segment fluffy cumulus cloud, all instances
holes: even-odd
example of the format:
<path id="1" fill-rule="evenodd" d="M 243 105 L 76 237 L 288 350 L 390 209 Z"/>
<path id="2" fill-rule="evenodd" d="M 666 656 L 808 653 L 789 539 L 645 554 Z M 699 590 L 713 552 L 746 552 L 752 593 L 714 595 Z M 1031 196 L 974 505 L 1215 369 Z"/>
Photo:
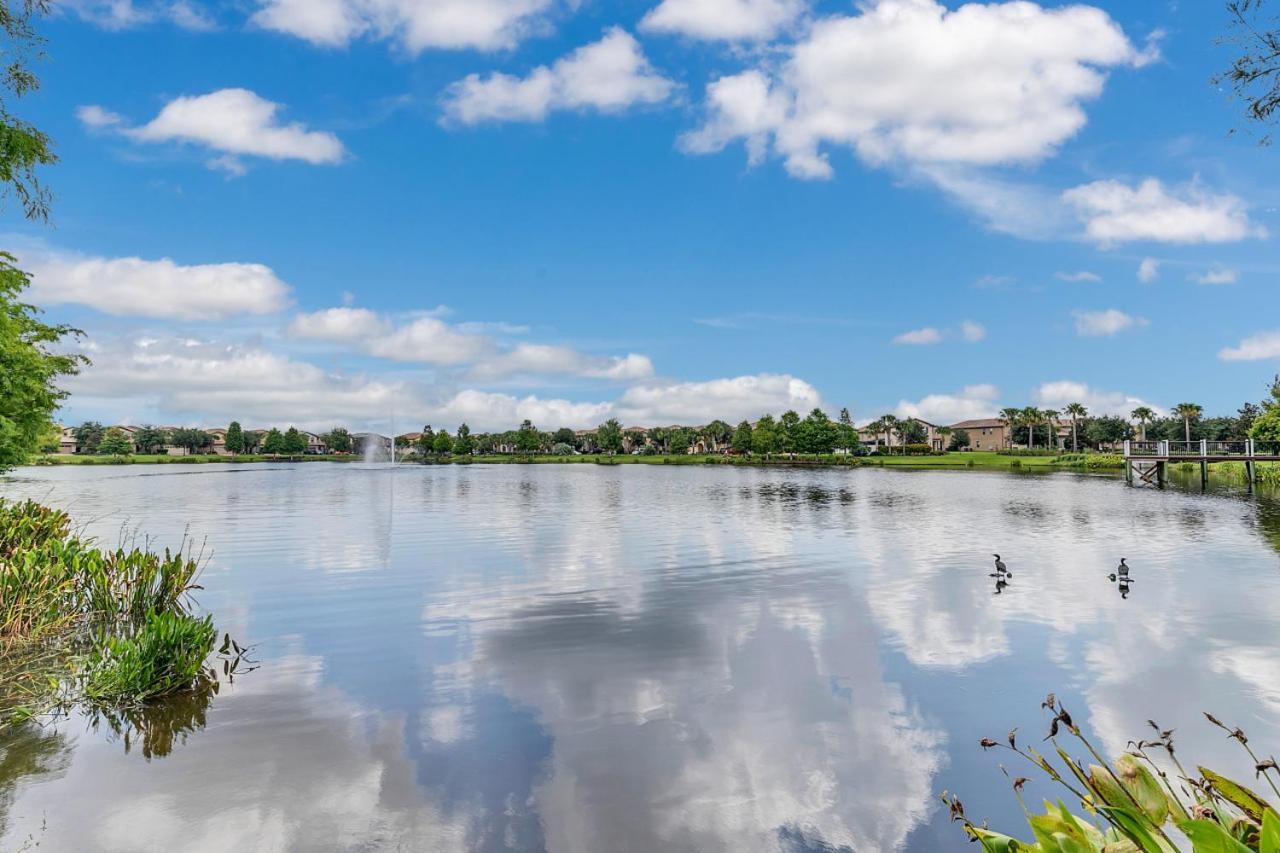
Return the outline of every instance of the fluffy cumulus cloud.
<path id="1" fill-rule="evenodd" d="M 1161 415 L 1164 410 L 1136 396 L 1121 392 L 1099 389 L 1082 382 L 1070 380 L 1059 380 L 1043 383 L 1034 390 L 1033 397 L 1037 406 L 1061 410 L 1071 403 L 1078 402 L 1084 404 L 1092 415 L 1117 415 L 1126 417 L 1137 406 L 1148 406 Z"/>
<path id="2" fill-rule="evenodd" d="M 115 338 L 95 336 L 85 348 L 94 363 L 64 384 L 72 394 L 71 405 L 102 419 L 147 421 L 222 422 L 233 417 L 246 422 L 271 423 L 293 422 L 301 427 L 322 428 L 336 423 L 365 424 L 370 417 L 381 418 L 395 405 L 404 412 L 413 396 L 402 383 L 331 373 L 317 366 L 257 346 L 189 338 L 136 336 Z"/>
<path id="3" fill-rule="evenodd" d="M 216 321 L 235 316 L 272 314 L 284 308 L 289 301 L 290 289 L 268 266 L 252 263 L 225 263 L 184 265 L 167 258 L 151 260 L 134 257 L 111 258 L 88 256 L 42 248 L 18 253 L 33 277 L 31 300 L 44 305 L 84 304 L 106 314 L 194 321 Z"/>
<path id="4" fill-rule="evenodd" d="M 1159 278 L 1160 272 L 1160 260 L 1148 257 L 1141 260 L 1137 273 L 1137 277 L 1140 283 L 1150 283 L 1155 281 Z"/>
<path id="5" fill-rule="evenodd" d="M 470 367 L 466 377 L 479 381 L 546 375 L 559 375 L 624 382 L 650 378 L 654 367 L 648 357 L 633 353 L 620 356 L 595 356 L 568 346 L 521 342 L 510 343 L 493 334 L 523 331 L 501 324 L 449 323 L 437 316 L 416 316 L 403 322 L 359 307 L 340 307 L 297 315 L 288 328 L 293 339 L 343 345 L 376 357 L 398 362 L 446 366 Z"/>
<path id="6" fill-rule="evenodd" d="M 823 404 L 818 390 L 804 380 L 781 374 L 761 374 L 714 380 L 668 383 L 645 383 L 628 388 L 617 402 L 615 413 L 628 424 L 660 425 L 675 424 L 701 424 L 717 418 L 731 422 L 756 418 L 765 413 L 779 413 L 791 409 L 803 414 Z"/>
<path id="7" fill-rule="evenodd" d="M 899 345 L 932 345 L 942 342 L 942 333 L 934 327 L 925 327 L 919 329 L 907 331 L 894 337 L 893 343 Z"/>
<path id="8" fill-rule="evenodd" d="M 1145 318 L 1132 316 L 1117 309 L 1106 309 L 1095 311 L 1072 311 L 1077 334 L 1083 337 L 1110 337 L 1130 329 L 1144 327 L 1150 324 Z"/>
<path id="9" fill-rule="evenodd" d="M 807 11 L 808 5 L 804 0 L 664 0 L 644 17 L 640 26 L 647 31 L 680 35 L 703 40 L 754 41 L 769 39 L 801 17 Z"/>
<path id="10" fill-rule="evenodd" d="M 1251 361 L 1280 359 L 1280 331 L 1271 331 L 1257 334 L 1243 339 L 1237 346 L 1223 348 L 1218 354 L 1219 359 L 1226 361 Z"/>
<path id="11" fill-rule="evenodd" d="M 995 386 L 988 384 L 979 384 L 966 387 L 955 393 L 931 394 L 917 401 L 900 400 L 894 413 L 901 418 L 919 418 L 931 423 L 946 425 L 966 420 L 993 417 L 998 410 L 1000 394 Z"/>
<path id="12" fill-rule="evenodd" d="M 1104 246 L 1141 241 L 1184 244 L 1233 242 L 1266 236 L 1266 228 L 1251 222 L 1245 202 L 1235 195 L 1211 193 L 1195 183 L 1179 188 L 1167 187 L 1157 179 L 1146 179 L 1136 186 L 1113 180 L 1098 181 L 1067 190 L 1061 198 L 1076 214 L 1084 225 L 1085 237 Z"/>
<path id="13" fill-rule="evenodd" d="M 342 47 L 359 38 L 386 40 L 411 54 L 428 48 L 498 50 L 513 47 L 526 37 L 545 29 L 548 15 L 557 4 L 556 0 L 257 0 L 258 8 L 249 20 L 254 26 L 294 36 L 320 46 Z"/>
<path id="14" fill-rule="evenodd" d="M 1239 279 L 1239 274 L 1237 270 L 1219 265 L 1217 265 L 1197 274 L 1193 274 L 1188 278 L 1195 283 L 1202 285 L 1227 285 L 1236 283 Z"/>
<path id="15" fill-rule="evenodd" d="M 561 427 L 582 428 L 599 424 L 613 416 L 613 405 L 608 402 L 576 402 L 563 399 L 548 399 L 530 395 L 522 397 L 467 388 L 437 406 L 435 423 L 465 423 L 478 430 L 505 430 L 514 428 L 527 418 L 541 429 L 556 429 Z"/>
<path id="16" fill-rule="evenodd" d="M 834 173 L 824 145 L 847 145 L 869 164 L 900 162 L 928 165 L 983 165 L 1035 162 L 1049 155 L 1087 123 L 1083 104 L 1101 94 L 1109 67 L 1146 64 L 1153 53 L 1136 48 L 1114 20 L 1100 9 L 1078 4 L 1049 10 L 1033 3 L 967 4 L 951 11 L 936 0 L 871 0 L 855 15 L 836 15 L 819 20 L 790 50 L 775 73 L 757 68 L 713 81 L 707 88 L 707 122 L 682 138 L 684 149 L 697 153 L 717 152 L 733 141 L 744 140 L 753 162 L 774 151 L 793 176 L 824 179 Z"/>
<path id="17" fill-rule="evenodd" d="M 79 119 L 92 129 L 112 128 L 134 141 L 145 143 L 179 142 L 204 146 L 218 155 L 208 163 L 237 175 L 245 170 L 237 157 L 252 156 L 276 160 L 298 160 L 312 164 L 331 164 L 340 162 L 345 156 L 344 146 L 333 133 L 311 130 L 299 122 L 282 124 L 278 115 L 282 107 L 246 89 L 229 88 L 198 96 L 181 96 L 167 103 L 153 120 L 138 127 L 127 126 L 122 117 L 93 104 L 78 109 Z"/>
<path id="18" fill-rule="evenodd" d="M 473 74 L 452 84 L 444 94 L 445 123 L 472 124 L 489 121 L 539 121 L 555 110 L 593 110 L 614 114 L 637 104 L 654 104 L 666 100 L 674 90 L 674 84 L 662 76 L 652 67 L 636 39 L 620 27 L 613 27 L 598 41 L 580 48 L 549 66 L 540 66 L 524 77 L 495 73 L 485 76 Z"/>

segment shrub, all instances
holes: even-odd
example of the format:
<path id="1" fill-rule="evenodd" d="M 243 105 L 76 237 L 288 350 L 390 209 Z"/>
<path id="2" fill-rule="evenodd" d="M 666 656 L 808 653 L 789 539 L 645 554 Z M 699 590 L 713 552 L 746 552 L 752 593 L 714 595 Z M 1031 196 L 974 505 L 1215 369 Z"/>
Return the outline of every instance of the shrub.
<path id="1" fill-rule="evenodd" d="M 927 444 L 906 444 L 903 450 L 905 454 L 918 456 L 923 455 L 931 455 L 933 449 Z"/>

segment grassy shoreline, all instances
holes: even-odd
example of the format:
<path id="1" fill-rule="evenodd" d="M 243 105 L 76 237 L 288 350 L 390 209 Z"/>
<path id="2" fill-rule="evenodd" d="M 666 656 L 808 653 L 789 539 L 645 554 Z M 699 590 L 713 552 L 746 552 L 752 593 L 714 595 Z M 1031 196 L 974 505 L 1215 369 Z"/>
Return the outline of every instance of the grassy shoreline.
<path id="1" fill-rule="evenodd" d="M 744 467 L 791 467 L 846 468 L 872 467 L 938 470 L 1071 471 L 1094 470 L 1118 470 L 1123 466 L 1107 456 L 1021 456 L 982 452 L 958 452 L 934 456 L 898 456 L 894 455 L 855 457 L 845 455 L 777 454 L 768 457 L 663 455 L 646 456 L 590 454 L 569 456 L 545 455 L 486 455 L 432 459 L 422 463 L 409 459 L 404 464 L 538 464 L 655 465 L 722 465 Z M 58 465 L 239 464 L 328 462 L 350 463 L 363 461 L 360 457 L 345 455 L 279 457 L 262 455 L 220 456 L 177 456 L 155 455 L 111 456 L 46 455 L 31 464 L 38 466 Z"/>

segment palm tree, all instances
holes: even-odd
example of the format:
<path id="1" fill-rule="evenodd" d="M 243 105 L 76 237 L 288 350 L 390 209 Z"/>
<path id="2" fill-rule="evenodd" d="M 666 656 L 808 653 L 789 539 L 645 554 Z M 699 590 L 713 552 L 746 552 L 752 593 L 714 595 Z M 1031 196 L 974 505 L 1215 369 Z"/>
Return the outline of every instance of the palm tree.
<path id="1" fill-rule="evenodd" d="M 1046 424 L 1047 433 L 1046 438 L 1046 448 L 1052 450 L 1056 448 L 1058 436 L 1058 420 L 1061 415 L 1061 411 L 1054 409 L 1045 409 L 1040 412 Z"/>
<path id="2" fill-rule="evenodd" d="M 1140 406 L 1131 411 L 1131 417 L 1139 423 L 1140 436 L 1139 441 L 1146 441 L 1146 425 L 1155 418 L 1155 412 L 1150 408 L 1146 406 Z"/>
<path id="3" fill-rule="evenodd" d="M 1041 411 L 1035 407 L 1031 406 L 1021 410 L 1021 424 L 1028 426 L 1028 450 L 1034 449 L 1034 432 L 1035 428 L 1043 419 L 1043 415 Z"/>
<path id="4" fill-rule="evenodd" d="M 892 415 L 884 415 L 881 420 L 886 439 L 886 446 L 892 451 L 892 441 L 893 433 L 900 430 L 900 423 L 899 419 Z"/>
<path id="5" fill-rule="evenodd" d="M 1190 443 L 1190 421 L 1199 419 L 1203 413 L 1202 406 L 1192 403 L 1181 403 L 1174 407 L 1174 413 L 1184 420 L 1184 430 L 1186 442 Z"/>
<path id="6" fill-rule="evenodd" d="M 953 433 L 953 429 L 949 427 L 944 426 L 938 428 L 936 431 L 943 443 L 943 450 L 949 450 L 950 448 L 951 437 Z"/>
<path id="7" fill-rule="evenodd" d="M 1068 404 L 1065 408 L 1065 412 L 1071 417 L 1072 429 L 1072 449 L 1073 453 L 1078 453 L 1078 421 L 1086 417 L 1088 413 L 1086 408 L 1083 404 L 1076 402 Z"/>
<path id="8" fill-rule="evenodd" d="M 1008 442 L 1010 446 L 1012 445 L 1013 429 L 1020 424 L 1023 416 L 1023 410 L 1013 407 L 1007 407 L 1002 409 L 999 415 L 999 419 L 1004 423 L 1009 435 Z"/>

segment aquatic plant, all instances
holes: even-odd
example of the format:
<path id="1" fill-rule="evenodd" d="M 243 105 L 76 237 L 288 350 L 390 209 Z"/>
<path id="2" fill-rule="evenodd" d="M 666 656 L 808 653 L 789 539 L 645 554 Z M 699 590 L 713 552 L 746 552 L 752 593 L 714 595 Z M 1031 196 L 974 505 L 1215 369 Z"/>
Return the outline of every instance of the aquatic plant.
<path id="1" fill-rule="evenodd" d="M 1060 798 L 1055 804 L 1046 801 L 1044 814 L 1033 814 L 1022 800 L 1022 788 L 1030 779 L 1022 776 L 1010 777 L 1013 790 L 1025 814 L 1035 842 L 1025 842 L 971 822 L 959 798 L 943 792 L 952 822 L 962 823 L 965 833 L 990 853 L 1037 851 L 1041 853 L 1175 853 L 1189 844 L 1195 853 L 1280 853 L 1280 816 L 1272 804 L 1247 787 L 1201 766 L 1190 774 L 1176 754 L 1172 731 L 1148 720 L 1154 734 L 1148 739 L 1129 742 L 1128 752 L 1111 762 L 1104 759 L 1052 692 L 1041 706 L 1052 716 L 1047 736 L 1066 772 L 1031 746 L 1019 746 L 1016 729 L 1010 731 L 1004 743 L 986 737 L 978 743 L 983 750 L 1009 750 L 1063 788 L 1089 817 L 1074 814 Z M 1276 758 L 1262 758 L 1250 747 L 1247 735 L 1206 713 L 1206 718 L 1246 750 L 1258 773 L 1280 802 L 1280 791 L 1272 774 L 1278 773 Z M 1071 757 L 1058 740 L 1064 731 L 1084 747 L 1097 763 L 1088 765 Z M 1168 757 L 1169 770 L 1154 758 L 1161 753 Z"/>
<path id="2" fill-rule="evenodd" d="M 79 700 L 99 704 L 132 705 L 204 685 L 215 675 L 204 668 L 217 640 L 210 617 L 198 618 L 191 613 L 202 557 L 186 549 L 158 554 L 136 548 L 101 551 L 72 534 L 68 515 L 32 502 L 12 503 L 0 500 L 0 723 L 22 720 Z"/>
<path id="3" fill-rule="evenodd" d="M 204 664 L 215 644 L 216 632 L 210 615 L 202 619 L 183 613 L 151 612 L 133 633 L 122 636 L 107 636 L 87 654 L 79 677 L 84 681 L 81 693 L 92 704 L 122 706 L 139 705 L 156 698 L 205 686 L 216 677 Z"/>

